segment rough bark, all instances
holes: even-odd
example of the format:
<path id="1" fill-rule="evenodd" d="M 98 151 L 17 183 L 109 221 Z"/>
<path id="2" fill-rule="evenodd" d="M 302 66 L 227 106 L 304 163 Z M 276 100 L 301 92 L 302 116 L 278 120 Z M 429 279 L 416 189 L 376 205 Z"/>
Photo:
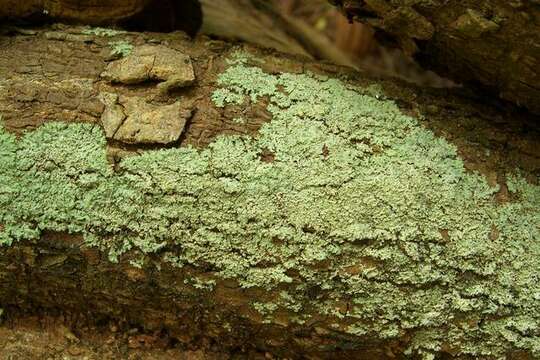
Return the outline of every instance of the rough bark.
<path id="1" fill-rule="evenodd" d="M 538 214 L 531 209 L 538 205 L 538 197 L 527 198 L 525 190 L 537 195 L 536 183 L 540 169 L 538 132 L 525 115 L 481 103 L 471 95 L 444 90 L 425 90 L 391 80 L 375 80 L 343 69 L 249 48 L 250 58 L 242 54 L 247 50 L 201 37 L 195 43 L 178 34 L 110 33 L 108 38 L 81 32 L 79 27 L 21 30 L 22 34 L 0 37 L 0 111 L 5 129 L 19 136 L 49 122 L 100 124 L 122 111 L 124 123 L 131 99 L 143 100 L 153 113 L 178 102 L 186 107 L 177 111 L 179 119 L 186 122 L 181 135 L 164 146 L 140 129 L 130 139 L 109 137 L 106 149 L 118 175 L 105 175 L 114 180 L 115 176 L 140 177 L 136 182 L 144 183 L 150 178 L 131 172 L 121 160 L 134 154 L 147 154 L 149 149 L 194 147 L 203 150 L 221 135 L 260 136 L 259 130 L 277 116 L 267 104 L 292 90 L 286 87 L 267 97 L 255 92 L 259 84 L 248 82 L 258 75 L 260 79 L 277 79 L 270 74 L 294 73 L 300 83 L 309 72 L 331 77 L 349 74 L 348 84 L 365 90 L 365 99 L 397 102 L 404 117 L 419 122 L 418 129 L 427 129 L 457 147 L 458 157 L 450 152 L 449 158 L 468 169 L 461 177 L 477 170 L 490 186 L 500 186 L 486 202 L 470 205 L 496 210 L 514 204 L 518 223 L 531 215 L 528 229 L 486 224 L 490 229 L 488 238 L 473 236 L 465 254 L 457 254 L 456 269 L 434 263 L 406 246 L 434 246 L 454 256 L 452 248 L 463 237 L 454 232 L 460 224 L 442 225 L 435 236 L 424 244 L 370 231 L 357 239 L 326 241 L 335 237 L 323 227 L 327 215 L 322 205 L 319 216 L 324 222 L 309 221 L 310 209 L 320 207 L 314 198 L 305 209 L 298 208 L 281 220 L 249 219 L 243 226 L 275 226 L 271 221 L 287 222 L 301 237 L 290 240 L 275 235 L 269 249 L 257 248 L 253 252 L 268 251 L 268 260 L 247 253 L 243 244 L 252 241 L 250 235 L 226 248 L 210 240 L 240 219 L 216 220 L 207 244 L 198 249 L 210 257 L 184 262 L 169 255 L 180 254 L 189 240 L 175 239 L 163 247 L 146 252 L 136 246 L 120 256 L 117 264 L 111 249 L 115 236 L 131 230 L 131 235 L 152 237 L 159 229 L 149 229 L 139 235 L 134 228 L 117 233 L 106 224 L 88 224 L 68 235 L 70 219 L 39 219 L 43 214 L 37 209 L 36 218 L 16 218 L 34 230 L 37 229 L 39 240 L 29 235 L 6 234 L 12 245 L 0 247 L 0 306 L 10 310 L 60 309 L 68 312 L 80 312 L 99 318 L 124 319 L 150 330 L 166 329 L 173 337 L 188 343 L 204 337 L 230 349 L 256 347 L 287 358 L 403 358 L 406 348 L 415 356 L 532 358 L 540 334 L 512 317 L 516 314 L 525 317 L 526 324 L 539 324 L 539 305 L 522 298 L 539 290 L 521 277 L 515 284 L 501 285 L 497 268 L 494 272 L 479 270 L 488 264 L 504 265 L 508 255 L 523 260 L 526 271 L 538 272 Z M 427 296 L 418 316 L 413 300 L 434 288 L 449 296 L 455 291 L 463 291 L 461 302 L 482 304 L 495 301 L 500 310 L 486 315 L 484 309 L 449 307 L 446 322 L 435 315 L 438 308 L 429 303 L 438 299 Z M 216 89 L 227 86 L 220 76 L 230 68 L 251 74 L 246 79 L 254 101 L 216 106 Z M 313 161 L 344 161 L 344 171 L 351 166 L 346 161 L 332 158 L 342 147 L 359 146 L 373 160 L 392 147 L 388 140 L 350 138 L 350 144 L 325 142 Z M 151 71 L 142 74 L 130 67 L 130 78 L 115 78 L 113 71 L 120 63 L 108 64 L 116 58 L 110 54 L 117 41 L 133 44 L 138 63 L 148 56 L 152 59 Z M 403 272 L 424 271 L 428 266 L 454 273 L 451 282 L 421 280 L 430 270 L 411 276 L 410 283 L 394 274 L 404 265 Z M 354 305 L 365 298 L 383 304 L 388 295 L 388 307 L 396 306 L 389 293 L 401 292 L 404 301 L 399 314 L 391 315 L 382 304 L 379 311 Z M 470 293 L 458 287 L 465 283 L 489 285 L 501 292 L 501 286 L 523 303 L 498 298 L 499 293 Z M 291 253 L 282 262 L 299 261 L 298 269 L 290 268 L 279 274 L 252 271 L 281 269 L 274 251 L 289 246 L 302 254 Z M 174 50 L 181 59 L 188 54 L 194 67 L 195 83 L 179 79 Z M 426 195 L 407 205 L 411 213 L 426 200 L 429 213 L 440 189 L 423 189 Z M 220 169 L 219 159 L 208 176 L 213 181 L 234 182 L 233 170 Z M 331 251 L 320 258 L 312 255 L 309 242 L 296 249 L 294 242 L 307 237 Z M 259 154 L 261 163 L 273 166 L 288 161 L 281 159 L 282 154 L 263 148 Z M 0 241 L 7 231 L 10 219 L 26 209 L 0 210 Z M 497 333 L 497 344 L 492 343 L 490 327 L 507 318 L 517 324 Z M 0 189 L 0 200 L 6 207 L 23 200 L 22 188 L 20 196 Z M 471 338 L 448 340 L 451 329 L 477 328 Z M 356 293 L 346 287 L 355 281 L 365 282 L 366 289 L 389 289 L 374 293 Z M 145 189 L 145 196 L 157 190 L 157 200 L 178 196 L 173 188 L 161 195 L 156 184 Z M 230 196 L 223 193 L 223 199 L 200 203 L 201 211 L 219 208 Z M 517 166 L 532 184 L 509 181 Z M 396 204 L 380 204 L 389 214 L 410 212 Z M 410 260 L 387 258 L 377 250 L 410 255 Z M 79 174 L 66 165 L 68 183 L 79 181 Z M 366 311 L 362 324 L 368 331 L 355 331 L 357 317 Z M 0 174 L 3 189 L 18 185 L 6 180 L 11 174 Z M 104 237 L 93 248 L 86 238 L 92 234 Z M 385 101 L 367 119 L 389 111 Z M 473 244 L 490 244 L 495 249 L 475 252 Z M 298 116 L 322 105 L 315 102 L 295 113 Z M 276 204 L 298 206 L 276 193 Z M 7 166 L 9 153 L 0 151 L 0 168 Z M 301 190 L 316 191 L 321 185 L 299 185 Z M 41 174 L 64 164 L 44 164 Z M 15 163 L 26 161 L 24 146 Z M 259 260 L 245 266 L 243 255 Z M 417 173 L 403 185 L 428 175 Z M 523 343 L 512 343 L 504 338 L 506 333 Z M 232 259 L 233 264 L 220 265 L 221 257 Z M 244 158 L 239 158 L 236 172 L 243 170 Z M 152 217 L 152 207 L 137 209 Z M 242 204 L 247 213 L 259 207 Z M 344 100 L 338 93 L 334 100 L 337 106 Z M 235 274 L 234 261 L 244 264 Z M 151 56 L 145 45 L 157 46 Z M 365 249 L 373 250 L 372 256 L 360 255 Z M 363 192 L 358 204 L 372 195 Z M 59 150 L 52 146 L 42 157 Z M 205 222 L 191 224 L 193 232 Z M 129 54 L 124 59 L 124 69 L 130 64 Z M 335 189 L 338 195 L 349 179 Z M 413 218 L 419 227 L 429 224 Z M 264 73 L 244 64 L 251 62 Z M 336 245 L 341 255 L 331 254 Z M 405 160 L 394 165 L 408 167 Z M 338 209 L 347 218 L 347 208 Z M 194 190 L 204 197 L 205 189 Z"/>
<path id="2" fill-rule="evenodd" d="M 53 0 L 38 0 L 28 1 L 2 0 L 0 10 L 0 17 L 19 18 L 25 18 L 41 14 L 60 19 L 71 21 L 76 21 L 94 25 L 103 24 L 112 24 L 121 20 L 128 18 L 141 12 L 151 0 L 123 0 L 119 1 L 101 0 L 63 0 L 59 1 Z"/>
<path id="3" fill-rule="evenodd" d="M 167 0 L 139 0 L 117 1 L 106 0 L 78 1 L 39 1 L 13 2 L 9 0 L 1 0 L 0 5 L 0 18 L 34 20 L 38 18 L 51 21 L 68 21 L 72 23 L 94 25 L 119 25 L 129 30 L 140 31 L 168 32 L 182 30 L 193 36 L 198 32 L 230 41 L 243 41 L 262 47 L 275 49 L 281 52 L 328 60 L 336 64 L 355 67 L 346 55 L 319 33 L 307 25 L 300 19 L 292 19 L 280 13 L 273 4 L 257 0 L 201 0 L 193 0 L 178 2 Z"/>
<path id="4" fill-rule="evenodd" d="M 195 36 L 201 27 L 202 18 L 201 5 L 198 0 L 175 1 L 171 0 L 122 0 L 118 1 L 108 0 L 34 0 L 21 2 L 10 0 L 1 0 L 0 5 L 0 19 L 5 19 L 9 21 L 39 23 L 47 23 L 58 21 L 73 24 L 83 24 L 95 26 L 119 26 L 134 31 L 146 31 L 165 32 L 182 31 L 187 33 L 191 36 Z"/>
<path id="5" fill-rule="evenodd" d="M 466 83 L 480 84 L 506 99 L 526 107 L 536 113 L 540 113 L 540 77 L 538 73 L 540 54 L 540 5 L 534 0 L 510 2 L 503 0 L 465 1 L 394 1 L 378 0 L 362 1 L 352 0 L 340 1 L 332 0 L 342 7 L 349 18 L 368 23 L 393 38 L 409 54 L 414 55 L 423 64 L 453 78 Z M 165 30 L 181 29 L 195 33 L 200 25 L 200 14 L 183 17 L 187 10 L 175 10 L 174 2 L 168 1 L 132 0 L 114 1 L 106 0 L 18 1 L 2 0 L 0 10 L 0 17 L 21 18 L 38 15 L 49 18 L 95 25 L 102 24 L 116 24 L 139 17 L 137 24 L 147 21 L 146 29 Z M 298 53 L 303 51 L 300 46 L 276 31 L 274 36 L 267 36 L 267 40 L 276 44 L 278 48 L 287 47 Z M 332 49 L 327 55 L 339 61 L 339 55 Z M 292 32 L 306 32 L 291 24 Z M 225 6 L 225 10 L 233 9 L 235 4 Z M 251 34 L 256 38 L 265 35 Z M 208 10 L 214 7 L 209 3 Z M 220 28 L 221 32 L 230 30 Z"/>
<path id="6" fill-rule="evenodd" d="M 481 85 L 492 90 L 503 98 L 524 106 L 536 113 L 540 113 L 540 33 L 540 4 L 533 0 L 514 1 L 498 0 L 466 1 L 457 0 L 447 1 L 432 1 L 340 0 L 332 2 L 341 6 L 349 18 L 370 24 L 382 33 L 388 35 L 408 53 L 415 56 L 422 64 L 463 82 Z"/>

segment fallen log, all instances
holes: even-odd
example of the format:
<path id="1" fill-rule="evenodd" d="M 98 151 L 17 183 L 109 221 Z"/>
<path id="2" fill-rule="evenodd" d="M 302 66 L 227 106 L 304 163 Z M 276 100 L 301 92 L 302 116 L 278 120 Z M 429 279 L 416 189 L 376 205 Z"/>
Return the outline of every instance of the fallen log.
<path id="1" fill-rule="evenodd" d="M 540 354 L 540 242 L 539 187 L 540 159 L 538 130 L 526 115 L 482 103 L 456 90 L 422 89 L 393 80 L 375 79 L 336 66 L 314 63 L 276 53 L 233 45 L 202 37 L 193 42 L 179 34 L 147 34 L 58 26 L 44 29 L 25 29 L 14 35 L 0 37 L 0 190 L 0 307 L 13 310 L 57 309 L 126 321 L 153 330 L 163 329 L 183 343 L 205 336 L 227 349 L 255 347 L 282 357 L 367 359 L 404 357 L 495 358 L 534 358 Z"/>
<path id="2" fill-rule="evenodd" d="M 28 1 L 2 0 L 0 10 L 0 18 L 20 19 L 23 18 L 34 18 L 39 15 L 47 16 L 68 21 L 81 21 L 85 23 L 94 25 L 109 24 L 128 19 L 142 12 L 152 0 L 121 0 L 117 1 L 105 0 L 34 0 Z M 168 2 L 164 0 L 163 3 Z"/>
<path id="3" fill-rule="evenodd" d="M 465 83 L 478 85 L 505 99 L 512 101 L 536 113 L 540 113 L 540 49 L 540 6 L 537 0 L 510 1 L 500 0 L 464 1 L 459 0 L 409 1 L 363 0 L 329 0 L 341 7 L 350 19 L 370 24 L 388 39 L 390 38 L 409 54 L 414 56 L 423 65 Z"/>

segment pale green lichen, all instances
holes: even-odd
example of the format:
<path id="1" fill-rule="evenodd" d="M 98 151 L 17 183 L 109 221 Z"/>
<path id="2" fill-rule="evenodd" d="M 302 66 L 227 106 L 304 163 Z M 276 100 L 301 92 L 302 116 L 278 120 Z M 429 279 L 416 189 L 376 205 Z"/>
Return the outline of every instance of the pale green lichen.
<path id="1" fill-rule="evenodd" d="M 240 105 L 244 103 L 245 99 L 243 95 L 236 93 L 224 88 L 218 89 L 213 92 L 211 97 L 215 105 L 219 107 L 223 107 L 227 104 L 234 103 Z"/>
<path id="2" fill-rule="evenodd" d="M 268 303 L 254 302 L 252 305 L 260 314 L 265 316 L 269 315 L 273 313 L 278 309 L 278 305 L 277 305 L 273 303 Z"/>
<path id="3" fill-rule="evenodd" d="M 188 278 L 184 280 L 184 283 L 192 286 L 195 288 L 200 290 L 211 291 L 213 290 L 216 284 L 216 281 L 211 279 L 209 280 L 200 279 L 196 277 L 192 277 L 194 278 Z"/>
<path id="4" fill-rule="evenodd" d="M 125 57 L 132 53 L 134 47 L 132 44 L 127 41 L 123 40 L 118 40 L 120 41 L 109 42 L 109 46 L 111 47 L 111 56 Z"/>
<path id="5" fill-rule="evenodd" d="M 228 65 L 239 65 L 256 64 L 260 64 L 264 63 L 264 61 L 248 52 L 240 50 L 236 50 L 229 54 L 229 55 L 227 59 L 225 60 Z"/>
<path id="6" fill-rule="evenodd" d="M 19 139 L 0 130 L 0 224 L 5 225 L 0 234 L 0 243 L 8 245 L 17 240 L 38 239 L 42 230 L 81 232 L 89 245 L 99 246 L 115 260 L 126 251 L 159 252 L 175 266 L 210 264 L 219 276 L 236 279 L 242 287 L 287 288 L 273 306 L 304 315 L 316 313 L 340 319 L 352 334 L 390 338 L 410 334 L 410 351 L 428 358 L 444 347 L 463 355 L 503 358 L 509 349 L 522 349 L 540 357 L 540 213 L 540 188 L 517 176 L 509 176 L 508 187 L 517 200 L 501 205 L 494 200 L 496 191 L 481 175 L 467 172 L 454 146 L 419 125 L 415 119 L 403 114 L 392 101 L 381 100 L 336 79 L 294 74 L 269 75 L 243 61 L 235 61 L 217 81 L 222 88 L 213 95 L 218 106 L 267 97 L 273 120 L 262 126 L 256 139 L 242 136 L 222 136 L 202 151 L 186 148 L 152 151 L 122 160 L 115 174 L 106 163 L 104 135 L 99 127 L 85 124 L 47 124 Z M 272 152 L 273 162 L 260 161 L 262 153 Z"/>
<path id="7" fill-rule="evenodd" d="M 129 260 L 129 264 L 134 267 L 140 269 L 141 269 L 145 266 L 146 262 L 146 260 L 144 256 L 141 256 L 134 259 Z"/>
<path id="8" fill-rule="evenodd" d="M 237 117 L 232 120 L 233 122 L 233 123 L 242 125 L 247 123 L 247 120 L 245 118 L 241 117 Z"/>
<path id="9" fill-rule="evenodd" d="M 125 31 L 108 28 L 96 27 L 87 27 L 81 31 L 82 34 L 89 35 L 93 35 L 103 37 L 113 37 L 119 35 L 125 34 L 127 32 Z"/>

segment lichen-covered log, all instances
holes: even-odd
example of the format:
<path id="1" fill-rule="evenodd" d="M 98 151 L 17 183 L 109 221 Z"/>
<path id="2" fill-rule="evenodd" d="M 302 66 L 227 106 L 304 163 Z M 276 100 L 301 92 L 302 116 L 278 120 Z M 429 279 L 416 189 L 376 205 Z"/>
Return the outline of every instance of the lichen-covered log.
<path id="1" fill-rule="evenodd" d="M 0 307 L 8 309 L 63 309 L 141 324 L 150 330 L 164 329 L 184 343 L 205 336 L 230 349 L 240 349 L 248 344 L 285 357 L 338 358 L 452 357 L 459 358 L 533 358 L 540 355 L 540 242 L 539 133 L 523 115 L 475 103 L 464 94 L 447 91 L 424 90 L 391 81 L 373 80 L 332 66 L 303 62 L 283 55 L 236 47 L 204 37 L 193 43 L 178 35 L 128 33 L 57 27 L 0 39 L 0 112 L 3 117 L 0 146 Z"/>
<path id="2" fill-rule="evenodd" d="M 532 112 L 540 113 L 540 3 L 535 0 L 477 0 L 473 1 L 453 0 L 415 0 L 411 1 L 391 0 L 330 0 L 342 8 L 349 18 L 369 24 L 396 40 L 407 53 L 412 54 L 425 65 L 461 81 L 481 85 L 492 90 L 503 98 L 529 108 Z"/>

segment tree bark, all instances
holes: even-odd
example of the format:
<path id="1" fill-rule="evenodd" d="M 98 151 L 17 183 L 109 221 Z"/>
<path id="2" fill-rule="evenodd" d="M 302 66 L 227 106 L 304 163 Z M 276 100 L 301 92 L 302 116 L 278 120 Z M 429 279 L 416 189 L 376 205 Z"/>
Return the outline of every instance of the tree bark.
<path id="1" fill-rule="evenodd" d="M 424 65 L 461 82 L 478 85 L 537 114 L 540 114 L 540 77 L 538 73 L 540 54 L 540 6 L 533 0 L 510 2 L 503 0 L 490 0 L 465 2 L 456 0 L 452 1 L 406 2 L 379 0 L 362 1 L 354 0 L 338 1 L 330 1 L 341 6 L 349 18 L 368 23 L 398 43 L 408 55 L 413 55 Z M 94 25 L 118 24 L 138 16 L 142 18 L 147 17 L 147 30 L 180 29 L 195 33 L 200 25 L 199 14 L 185 17 L 186 9 L 176 11 L 169 1 L 131 0 L 114 1 L 106 0 L 18 1 L 2 0 L 0 10 L 0 17 L 21 18 L 38 15 L 48 18 Z M 299 54 L 303 51 L 301 44 L 286 38 L 276 30 L 265 39 L 279 48 L 287 48 Z M 340 55 L 328 44 L 329 51 L 323 54 L 340 63 Z M 305 34 L 305 29 L 290 23 L 291 31 Z M 251 38 L 265 38 L 264 34 L 253 33 Z M 320 44 L 307 44 L 316 47 L 318 52 L 325 47 Z M 225 6 L 224 11 L 234 9 L 235 4 Z M 207 7 L 211 11 L 215 9 L 209 1 Z M 220 32 L 231 30 L 217 27 Z M 217 29 L 210 26 L 209 31 Z"/>
<path id="2" fill-rule="evenodd" d="M 540 292 L 532 276 L 538 273 L 538 176 L 540 172 L 539 134 L 528 116 L 479 102 L 474 95 L 447 90 L 421 89 L 392 80 L 373 79 L 336 66 L 309 62 L 288 56 L 203 38 L 192 41 L 178 34 L 110 33 L 103 37 L 72 26 L 33 30 L 17 29 L 21 33 L 0 37 L 0 112 L 6 134 L 0 132 L 0 244 L 0 307 L 14 311 L 55 309 L 129 321 L 150 330 L 163 329 L 186 344 L 204 336 L 229 349 L 256 347 L 283 357 L 365 359 L 419 356 L 532 358 L 538 354 L 540 311 L 536 297 Z M 350 138 L 342 137 L 346 121 L 330 125 L 345 100 L 344 110 L 361 100 L 373 105 L 358 118 L 352 113 L 347 122 L 378 120 Z M 170 131 L 168 118 L 159 111 L 165 108 L 177 111 L 172 120 L 184 122 L 180 135 L 173 139 L 147 130 L 160 119 Z M 366 166 L 396 152 L 397 161 L 378 176 L 345 175 Z M 401 155 L 394 138 L 426 143 L 423 156 Z M 403 132 L 379 138 L 368 135 L 396 119 L 406 122 Z M 255 148 L 248 138 L 265 140 L 279 121 L 291 121 L 281 137 Z M 167 152 L 152 153 L 154 149 L 187 149 L 194 162 L 181 169 L 182 155 L 171 160 Z M 348 205 L 331 205 L 356 181 L 372 182 L 372 191 L 359 187 L 342 200 Z M 116 111 L 122 113 L 120 127 L 107 135 L 107 143 L 100 143 L 109 121 Z M 92 157 L 104 147 L 115 171 L 111 173 Z M 367 224 L 373 215 L 372 229 L 347 230 L 341 219 Z M 434 188 L 414 188 L 419 180 L 440 173 L 451 178 L 425 183 Z M 298 133 L 297 128 L 310 123 L 311 116 L 328 123 L 319 134 L 317 126 Z M 133 76 L 131 58 L 139 65 L 152 58 L 143 78 Z M 177 190 L 182 185 L 181 170 L 196 178 L 192 189 Z M 297 137 L 304 157 L 279 143 Z M 264 178 L 292 168 L 297 170 L 274 183 Z M 114 51 L 120 42 L 133 46 L 121 60 Z M 318 163 L 329 184 L 308 172 Z M 117 133 L 132 120 L 136 130 L 120 138 Z M 228 163 L 241 141 L 249 151 Z M 349 160 L 347 150 L 364 149 L 360 160 Z M 53 122 L 88 125 L 81 127 L 45 127 Z M 73 136 L 69 129 L 80 132 L 77 144 L 66 150 Z M 162 160 L 135 166 L 149 154 Z M 387 230 L 396 215 L 406 225 Z M 255 202 L 241 201 L 254 185 Z M 308 175 L 297 184 L 287 180 L 304 172 Z M 257 168 L 263 175 L 243 173 L 245 166 Z M 104 194 L 84 200 L 90 194 L 103 185 Z M 384 203 L 388 192 L 397 194 L 393 204 Z M 304 94 L 320 99 L 302 105 Z M 182 225 L 194 210 L 197 221 Z M 320 147 L 320 154 L 310 155 L 312 143 Z M 241 180 L 237 177 L 262 176 L 263 180 Z M 329 172 L 325 160 L 339 163 Z M 150 250 L 137 241 L 150 238 Z M 235 99 L 241 90 L 252 99 Z M 518 167 L 523 178 L 512 180 Z M 116 194 L 115 182 L 126 192 Z M 470 182 L 470 188 L 450 185 Z M 114 74 L 117 67 L 131 73 Z M 333 79 L 349 76 L 337 85 Z M 141 100 L 145 105 L 129 110 Z M 268 214 L 258 214 L 268 204 Z M 79 186 L 90 186 L 79 194 Z M 245 246 L 257 242 L 255 250 Z M 400 106 L 394 111 L 391 100 Z"/>
<path id="3" fill-rule="evenodd" d="M 0 18 L 15 20 L 34 20 L 41 18 L 48 21 L 59 21 L 79 24 L 109 26 L 120 26 L 132 31 L 167 32 L 182 30 L 193 36 L 199 32 L 206 35 L 214 36 L 231 41 L 243 41 L 262 47 L 275 49 L 281 52 L 309 57 L 313 56 L 319 59 L 325 59 L 337 64 L 354 67 L 348 56 L 331 43 L 326 37 L 298 19 L 293 19 L 279 12 L 273 4 L 256 0 L 188 0 L 181 2 L 166 0 L 124 0 L 120 1 L 100 0 L 72 1 L 68 0 L 56 1 L 29 1 L 21 2 L 6 0 L 0 0 Z"/>
<path id="4" fill-rule="evenodd" d="M 465 83 L 477 84 L 490 89 L 503 98 L 514 102 L 536 113 L 540 113 L 540 46 L 540 6 L 537 1 L 527 0 L 514 2 L 501 0 L 463 1 L 459 0 L 445 1 L 429 1 L 344 0 L 332 2 L 341 6 L 349 18 L 370 24 L 380 32 L 392 38 L 409 54 L 414 56 L 424 65 Z"/>
<path id="5" fill-rule="evenodd" d="M 150 0 L 122 0 L 118 1 L 102 0 L 62 0 L 58 1 L 44 0 L 35 0 L 22 2 L 14 0 L 2 0 L 0 10 L 0 17 L 7 17 L 13 19 L 31 17 L 40 14 L 67 21 L 75 21 L 93 25 L 106 24 L 113 24 L 133 16 L 141 12 L 150 2 Z"/>

